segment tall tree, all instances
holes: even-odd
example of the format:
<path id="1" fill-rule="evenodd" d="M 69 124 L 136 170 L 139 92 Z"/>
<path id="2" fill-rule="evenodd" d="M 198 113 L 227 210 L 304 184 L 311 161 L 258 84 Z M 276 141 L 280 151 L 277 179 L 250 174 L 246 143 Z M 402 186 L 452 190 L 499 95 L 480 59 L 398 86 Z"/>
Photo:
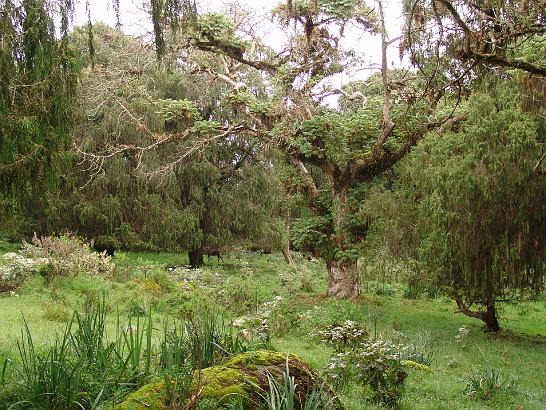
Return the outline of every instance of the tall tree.
<path id="1" fill-rule="evenodd" d="M 72 1 L 52 2 L 41 0 L 17 1 L 0 1 L 0 40 L 0 218 L 4 224 L 13 223 L 12 229 L 30 231 L 42 222 L 46 205 L 42 199 L 47 190 L 58 187 L 62 182 L 61 178 L 70 160 L 69 148 L 75 90 L 78 70 L 76 61 L 68 45 L 67 34 L 73 6 Z"/>
<path id="2" fill-rule="evenodd" d="M 458 119 L 450 119 L 449 113 L 442 115 L 438 113 L 440 99 L 450 89 L 450 84 L 440 83 L 442 90 L 434 90 L 438 82 L 433 78 L 422 78 L 412 73 L 395 73 L 387 67 L 387 49 L 390 44 L 385 27 L 381 1 L 377 2 L 379 15 L 360 1 L 301 1 L 280 4 L 272 13 L 286 36 L 285 48 L 279 53 L 264 44 L 249 22 L 249 13 L 236 7 L 230 9 L 231 17 L 217 13 L 206 13 L 187 20 L 173 48 L 178 60 L 191 67 L 208 81 L 221 84 L 231 90 L 224 93 L 224 103 L 232 107 L 232 115 L 223 123 L 215 125 L 217 132 L 223 130 L 228 135 L 250 136 L 278 148 L 302 179 L 301 189 L 306 199 L 307 208 L 320 220 L 323 226 L 319 252 L 328 270 L 328 295 L 339 297 L 352 297 L 359 293 L 355 247 L 362 236 L 351 231 L 351 191 L 362 183 L 380 175 L 407 154 L 426 132 L 436 128 L 443 130 Z M 379 82 L 381 95 L 366 100 L 365 92 L 352 92 L 327 85 L 333 76 L 349 71 L 359 64 L 352 51 L 342 48 L 348 26 L 356 27 L 361 33 L 375 32 L 380 35 L 382 47 Z M 341 112 L 324 103 L 326 97 L 340 94 L 351 100 L 359 100 L 358 108 L 351 112 Z M 313 174 L 318 169 L 324 185 L 318 186 Z M 208 138 L 195 141 L 203 147 Z M 261 79 L 262 86 L 256 86 L 255 78 Z M 418 92 L 421 85 L 426 91 Z"/>
<path id="3" fill-rule="evenodd" d="M 221 92 L 218 86 L 205 84 L 201 77 L 165 58 L 163 63 L 156 62 L 151 48 L 145 43 L 100 24 L 94 27 L 94 36 L 97 40 L 94 69 L 88 58 L 81 90 L 83 120 L 75 132 L 76 145 L 82 155 L 82 171 L 77 184 L 84 187 L 71 198 L 75 206 L 66 208 L 66 197 L 58 199 L 60 224 L 92 237 L 129 249 L 187 249 L 192 266 L 203 264 L 203 246 L 229 246 L 244 238 L 258 238 L 276 235 L 273 229 L 279 217 L 277 212 L 279 188 L 268 161 L 256 147 L 257 142 L 251 138 L 232 134 L 229 127 L 219 130 L 232 111 L 217 100 Z M 86 33 L 78 28 L 73 37 L 79 49 L 86 50 Z"/>
<path id="4" fill-rule="evenodd" d="M 412 221 L 397 224 L 416 231 L 406 236 L 413 242 L 407 244 L 415 250 L 414 254 L 423 267 L 434 274 L 438 285 L 454 299 L 461 313 L 482 320 L 488 331 L 500 330 L 496 310 L 499 302 L 521 300 L 527 295 L 543 292 L 546 249 L 541 238 L 546 228 L 546 191 L 544 187 L 544 176 L 537 172 L 537 160 L 545 137 L 537 132 L 540 128 L 536 116 L 522 113 L 514 99 L 514 86 L 509 87 L 505 84 L 497 87 L 505 91 L 494 97 L 478 93 L 469 100 L 467 120 L 458 132 L 450 132 L 442 136 L 430 135 L 414 150 L 401 167 L 403 200 L 402 207 L 413 204 L 414 211 L 390 215 L 395 220 L 403 217 L 413 217 Z"/>

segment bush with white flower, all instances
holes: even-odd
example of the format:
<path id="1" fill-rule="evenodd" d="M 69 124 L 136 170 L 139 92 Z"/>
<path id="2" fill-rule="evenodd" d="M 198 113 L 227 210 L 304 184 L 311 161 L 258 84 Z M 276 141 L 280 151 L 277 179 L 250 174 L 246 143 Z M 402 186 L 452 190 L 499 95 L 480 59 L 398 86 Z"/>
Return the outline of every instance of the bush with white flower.
<path id="1" fill-rule="evenodd" d="M 330 325 L 327 329 L 315 331 L 311 333 L 311 337 L 319 338 L 324 342 L 332 344 L 336 352 L 340 352 L 349 348 L 355 348 L 368 339 L 368 331 L 355 321 L 350 320 L 346 320 L 342 325 L 334 324 Z"/>
<path id="2" fill-rule="evenodd" d="M 57 237 L 53 236 L 43 236 L 39 238 L 35 235 L 32 240 L 32 244 L 23 242 L 22 253 L 29 257 L 36 259 L 43 258 L 47 258 L 49 262 L 47 271 L 45 276 L 50 279 L 56 276 L 69 276 L 73 277 L 80 273 L 87 273 L 91 275 L 107 275 L 111 273 L 114 267 L 111 261 L 111 257 L 104 252 L 100 253 L 91 250 L 93 244 L 80 237 L 70 234 L 65 234 Z"/>
<path id="3" fill-rule="evenodd" d="M 371 340 L 360 344 L 359 348 L 356 348 L 343 352 L 339 352 L 330 359 L 326 371 L 332 381 L 338 385 L 344 385 L 348 379 L 352 379 L 370 387 L 372 392 L 371 401 L 390 407 L 396 406 L 402 397 L 405 390 L 404 383 L 408 373 L 402 359 L 404 347 L 385 340 Z"/>
<path id="4" fill-rule="evenodd" d="M 279 305 L 283 299 L 281 296 L 276 296 L 273 300 L 266 302 L 259 307 L 257 309 L 255 314 L 242 316 L 233 321 L 232 325 L 240 330 L 240 334 L 247 339 L 252 339 L 264 344 L 268 343 L 270 339 L 270 326 L 269 321 L 273 312 Z"/>
<path id="5" fill-rule="evenodd" d="M 0 292 L 11 291 L 20 286 L 29 275 L 38 272 L 46 266 L 49 262 L 47 258 L 29 258 L 14 252 L 9 252 L 0 257 Z"/>

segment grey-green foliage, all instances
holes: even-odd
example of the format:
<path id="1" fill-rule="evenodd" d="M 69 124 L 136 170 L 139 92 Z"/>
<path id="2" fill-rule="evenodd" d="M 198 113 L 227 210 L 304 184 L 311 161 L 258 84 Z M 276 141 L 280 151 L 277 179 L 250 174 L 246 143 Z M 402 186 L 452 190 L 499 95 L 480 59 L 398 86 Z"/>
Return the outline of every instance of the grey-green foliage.
<path id="1" fill-rule="evenodd" d="M 82 103 L 79 122 L 73 137 L 81 150 L 91 154 L 108 155 L 112 146 L 135 146 L 103 161 L 93 162 L 91 157 L 73 177 L 74 187 L 85 187 L 51 199 L 56 209 L 50 220 L 52 226 L 67 228 L 97 240 L 128 249 L 154 250 L 161 249 L 196 249 L 204 243 L 214 246 L 230 245 L 241 238 L 280 238 L 283 227 L 279 225 L 275 210 L 279 203 L 279 186 L 272 169 L 261 155 L 255 140 L 245 137 L 215 138 L 231 109 L 219 103 L 220 86 L 207 86 L 201 78 L 173 65 L 165 58 L 164 65 L 156 65 L 152 51 L 144 43 L 98 23 L 94 28 L 96 40 L 95 69 L 85 66 L 80 96 Z M 90 63 L 86 56 L 86 34 L 83 29 L 76 29 L 71 40 L 83 52 L 82 61 Z M 138 147 L 145 147 L 162 138 L 169 138 L 168 142 L 159 145 L 154 149 L 139 151 Z"/>
<path id="2" fill-rule="evenodd" d="M 482 94 L 473 95 L 468 104 L 468 118 L 461 130 L 440 135 L 429 135 L 405 162 L 401 172 L 405 183 L 405 200 L 414 203 L 416 214 L 406 213 L 404 217 L 413 217 L 417 236 L 416 257 L 427 269 L 435 274 L 437 280 L 449 294 L 468 303 L 489 305 L 505 297 L 523 296 L 525 291 L 540 292 L 544 285 L 544 241 L 540 238 L 546 230 L 546 209 L 544 179 L 536 165 L 542 151 L 543 137 L 537 133 L 538 124 L 533 116 L 521 112 L 509 95 L 510 86 L 496 98 Z"/>

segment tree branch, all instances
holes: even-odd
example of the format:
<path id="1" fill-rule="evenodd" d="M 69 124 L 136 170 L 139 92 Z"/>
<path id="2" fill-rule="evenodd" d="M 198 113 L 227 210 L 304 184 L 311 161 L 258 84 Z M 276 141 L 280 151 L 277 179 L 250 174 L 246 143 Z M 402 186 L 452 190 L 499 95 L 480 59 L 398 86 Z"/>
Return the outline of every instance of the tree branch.
<path id="1" fill-rule="evenodd" d="M 382 130 L 380 136 L 374 145 L 373 150 L 373 156 L 378 157 L 381 153 L 381 149 L 388 137 L 394 129 L 395 125 L 392 121 L 390 115 L 390 90 L 388 74 L 387 55 L 388 42 L 385 24 L 384 12 L 383 11 L 382 1 L 378 0 L 381 23 L 382 62 L 382 79 L 384 91 L 383 94 L 383 111 Z"/>
<path id="2" fill-rule="evenodd" d="M 319 193 L 315 183 L 314 182 L 311 175 L 303 163 L 299 158 L 289 155 L 289 159 L 291 163 L 298 171 L 301 174 L 308 189 L 306 193 L 309 197 L 314 198 L 318 197 Z"/>

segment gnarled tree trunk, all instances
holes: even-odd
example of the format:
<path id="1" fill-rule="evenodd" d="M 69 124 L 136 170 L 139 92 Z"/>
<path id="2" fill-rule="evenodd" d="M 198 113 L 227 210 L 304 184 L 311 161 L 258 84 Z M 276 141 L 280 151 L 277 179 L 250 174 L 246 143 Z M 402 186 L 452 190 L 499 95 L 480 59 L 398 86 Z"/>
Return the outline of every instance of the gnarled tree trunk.
<path id="1" fill-rule="evenodd" d="M 347 176 L 340 174 L 340 169 L 324 167 L 324 170 L 328 178 L 333 199 L 333 207 L 332 211 L 333 223 L 333 233 L 331 240 L 335 242 L 335 247 L 339 253 L 345 251 L 351 246 L 349 239 L 347 227 L 350 212 L 350 208 L 348 202 L 348 189 L 349 185 Z M 346 260 L 327 259 L 326 264 L 328 275 L 328 296 L 339 298 L 351 298 L 360 295 L 360 286 L 356 260 Z"/>
<path id="2" fill-rule="evenodd" d="M 487 303 L 485 311 L 473 311 L 469 309 L 461 299 L 455 299 L 461 313 L 465 314 L 467 316 L 479 319 L 483 321 L 485 325 L 485 332 L 496 332 L 500 330 L 500 326 L 496 315 L 496 311 L 495 306 L 493 302 Z"/>
<path id="3" fill-rule="evenodd" d="M 326 265 L 328 273 L 328 290 L 327 292 L 328 296 L 339 298 L 350 298 L 357 297 L 360 293 L 360 285 L 357 272 L 356 262 L 332 261 L 327 261 Z"/>

